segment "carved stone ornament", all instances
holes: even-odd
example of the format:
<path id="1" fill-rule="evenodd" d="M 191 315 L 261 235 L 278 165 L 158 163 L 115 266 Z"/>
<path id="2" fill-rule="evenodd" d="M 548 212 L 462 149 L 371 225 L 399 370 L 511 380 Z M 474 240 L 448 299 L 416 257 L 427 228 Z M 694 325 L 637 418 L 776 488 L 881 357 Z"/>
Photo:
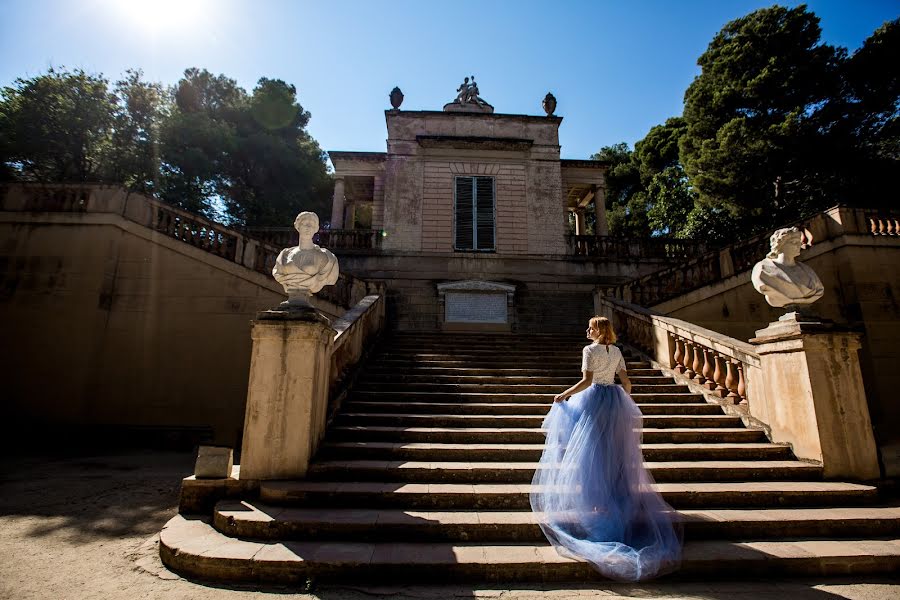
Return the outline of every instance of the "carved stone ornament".
<path id="1" fill-rule="evenodd" d="M 542 106 L 547 115 L 548 116 L 552 116 L 556 109 L 557 105 L 557 101 L 555 97 L 552 93 L 548 92 L 542 102 Z"/>
<path id="2" fill-rule="evenodd" d="M 490 113 L 494 113 L 494 108 L 480 97 L 478 87 L 474 76 L 464 78 L 463 82 L 457 89 L 458 94 L 454 101 L 445 105 L 443 109 L 446 112 L 467 112 Z"/>
<path id="3" fill-rule="evenodd" d="M 802 306 L 811 304 L 824 296 L 824 286 L 815 272 L 808 266 L 795 260 L 801 252 L 802 232 L 795 227 L 776 230 L 770 238 L 771 250 L 766 258 L 755 264 L 751 274 L 751 280 L 754 287 L 758 292 L 764 295 L 768 304 L 774 307 L 786 307 L 790 310 L 798 310 Z"/>
<path id="4" fill-rule="evenodd" d="M 404 99 L 404 95 L 399 87 L 394 87 L 389 95 L 389 99 L 392 106 L 394 110 L 399 110 L 400 107 Z"/>
<path id="5" fill-rule="evenodd" d="M 335 285 L 339 276 L 338 260 L 332 252 L 313 243 L 313 237 L 319 228 L 319 219 L 315 213 L 306 211 L 300 213 L 295 220 L 294 225 L 299 234 L 299 246 L 283 249 L 278 256 L 272 271 L 273 277 L 284 287 L 289 299 L 280 306 L 289 310 L 310 308 L 309 298 L 327 285 Z"/>

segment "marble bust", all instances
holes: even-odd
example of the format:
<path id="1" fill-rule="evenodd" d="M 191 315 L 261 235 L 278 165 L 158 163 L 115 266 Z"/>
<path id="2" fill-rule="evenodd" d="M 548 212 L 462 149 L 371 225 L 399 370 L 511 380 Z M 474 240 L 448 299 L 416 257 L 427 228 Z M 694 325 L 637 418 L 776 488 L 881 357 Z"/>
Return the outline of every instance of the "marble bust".
<path id="1" fill-rule="evenodd" d="M 332 252 L 313 243 L 313 237 L 319 228 L 319 218 L 314 212 L 303 211 L 295 219 L 294 226 L 299 234 L 299 246 L 283 249 L 278 256 L 272 271 L 273 277 L 284 287 L 289 299 L 281 305 L 289 308 L 302 308 L 309 307 L 309 298 L 327 285 L 333 285 L 337 282 L 339 274 L 338 260 Z"/>
<path id="2" fill-rule="evenodd" d="M 752 270 L 751 279 L 754 288 L 765 296 L 767 303 L 774 307 L 797 307 L 813 303 L 824 295 L 824 286 L 817 275 L 808 265 L 795 261 L 801 250 L 801 231 L 795 227 L 776 230 L 770 239 L 771 249 L 766 258 L 756 264 Z"/>

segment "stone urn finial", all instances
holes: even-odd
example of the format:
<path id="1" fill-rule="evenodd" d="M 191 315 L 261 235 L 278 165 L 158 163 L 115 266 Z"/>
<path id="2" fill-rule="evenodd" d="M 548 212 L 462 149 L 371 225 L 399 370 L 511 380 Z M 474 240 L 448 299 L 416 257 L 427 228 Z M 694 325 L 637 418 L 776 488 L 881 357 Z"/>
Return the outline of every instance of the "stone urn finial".
<path id="1" fill-rule="evenodd" d="M 554 95 L 549 91 L 544 98 L 542 102 L 542 106 L 548 117 L 553 115 L 556 109 L 557 105 L 557 101 Z"/>
<path id="2" fill-rule="evenodd" d="M 309 299 L 327 285 L 335 285 L 339 276 L 338 260 L 332 252 L 313 243 L 313 236 L 319 231 L 319 217 L 313 212 L 303 211 L 295 219 L 294 226 L 299 234 L 299 246 L 284 249 L 279 253 L 272 271 L 273 277 L 282 285 L 289 299 L 282 303 L 278 310 L 298 311 L 311 310 Z"/>
<path id="3" fill-rule="evenodd" d="M 802 244 L 802 233 L 796 226 L 775 231 L 770 239 L 771 250 L 768 255 L 754 266 L 751 275 L 752 284 L 757 291 L 765 296 L 767 303 L 772 306 L 798 312 L 803 308 L 820 299 L 824 294 L 824 286 L 815 272 L 808 266 L 795 260 L 800 255 Z"/>
<path id="4" fill-rule="evenodd" d="M 394 110 L 399 110 L 400 107 L 404 99 L 404 95 L 399 87 L 394 87 L 389 95 L 389 99 L 392 106 Z"/>

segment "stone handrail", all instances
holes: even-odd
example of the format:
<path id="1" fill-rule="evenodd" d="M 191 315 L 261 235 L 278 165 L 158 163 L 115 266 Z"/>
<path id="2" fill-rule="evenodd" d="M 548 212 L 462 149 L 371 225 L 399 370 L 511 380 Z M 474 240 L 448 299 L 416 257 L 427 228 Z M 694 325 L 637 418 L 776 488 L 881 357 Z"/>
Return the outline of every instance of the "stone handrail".
<path id="1" fill-rule="evenodd" d="M 332 323 L 332 327 L 336 332 L 332 349 L 329 372 L 329 394 L 327 415 L 330 420 L 340 407 L 349 387 L 355 378 L 359 365 L 382 332 L 385 324 L 385 302 L 383 294 L 364 296 L 351 310 Z"/>
<path id="2" fill-rule="evenodd" d="M 596 313 L 610 318 L 616 332 L 624 342 L 646 354 L 658 363 L 673 370 L 682 377 L 700 385 L 730 403 L 746 405 L 753 400 L 754 386 L 750 383 L 761 378 L 761 360 L 752 345 L 681 320 L 663 316 L 645 308 L 598 293 L 594 295 Z"/>
<path id="3" fill-rule="evenodd" d="M 283 247 L 264 242 L 244 233 L 149 197 L 129 192 L 117 186 L 60 184 L 49 185 L 29 184 L 9 184 L 0 187 L 0 209 L 6 211 L 45 212 L 113 213 L 172 238 L 270 277 L 277 256 Z M 326 286 L 317 296 L 345 309 L 351 308 L 363 297 L 380 289 L 375 285 L 342 272 L 336 286 Z"/>
<path id="4" fill-rule="evenodd" d="M 685 260 L 706 252 L 706 243 L 691 240 L 683 240 L 671 238 L 625 238 L 609 236 L 577 235 L 566 235 L 567 252 L 571 256 L 579 256 L 599 258 L 632 259 L 644 259 Z"/>
<path id="5" fill-rule="evenodd" d="M 643 306 L 652 306 L 680 296 L 691 291 L 748 270 L 768 253 L 771 230 L 735 243 L 718 250 L 702 254 L 682 264 L 662 269 L 625 283 L 609 290 L 612 296 Z M 846 235 L 883 236 L 900 236 L 900 222 L 895 212 L 837 206 L 813 216 L 784 225 L 798 227 L 803 233 L 803 242 L 805 246 L 830 240 Z"/>
<path id="6" fill-rule="evenodd" d="M 366 229 L 322 229 L 314 235 L 314 242 L 333 251 L 376 251 L 380 249 L 383 235 L 382 230 Z M 291 227 L 245 227 L 240 230 L 247 235 L 262 242 L 282 247 L 286 247 L 297 243 L 297 232 Z"/>

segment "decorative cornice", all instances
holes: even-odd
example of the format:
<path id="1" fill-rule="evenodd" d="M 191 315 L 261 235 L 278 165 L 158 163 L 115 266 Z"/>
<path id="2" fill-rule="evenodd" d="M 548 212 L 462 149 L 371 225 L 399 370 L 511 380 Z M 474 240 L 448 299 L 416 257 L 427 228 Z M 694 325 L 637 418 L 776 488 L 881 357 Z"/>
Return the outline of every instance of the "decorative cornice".
<path id="1" fill-rule="evenodd" d="M 514 138 L 501 138 L 466 136 L 435 136 L 417 135 L 416 140 L 419 145 L 425 148 L 444 148 L 465 149 L 498 150 L 527 151 L 534 145 L 534 140 Z"/>
<path id="2" fill-rule="evenodd" d="M 575 168 L 605 168 L 610 165 L 610 161 L 592 160 L 562 159 L 560 161 L 562 168 L 570 167 Z"/>
<path id="3" fill-rule="evenodd" d="M 514 114 L 492 113 L 456 112 L 432 111 L 414 111 L 392 110 L 385 110 L 386 117 L 410 116 L 438 116 L 449 119 L 463 119 L 516 120 L 537 123 L 554 123 L 558 125 L 562 122 L 563 118 L 556 116 L 543 116 Z"/>
<path id="4" fill-rule="evenodd" d="M 332 160 L 346 160 L 372 162 L 384 162 L 388 156 L 386 152 L 367 152 L 345 151 L 326 151 Z"/>

